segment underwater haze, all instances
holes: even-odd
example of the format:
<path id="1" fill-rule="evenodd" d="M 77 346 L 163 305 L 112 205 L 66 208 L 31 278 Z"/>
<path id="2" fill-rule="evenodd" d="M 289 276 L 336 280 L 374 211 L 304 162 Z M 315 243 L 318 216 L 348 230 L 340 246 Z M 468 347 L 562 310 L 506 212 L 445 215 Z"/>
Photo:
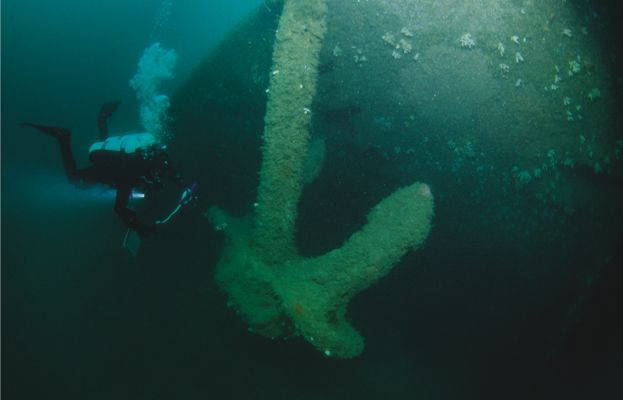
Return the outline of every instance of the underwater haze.
<path id="1" fill-rule="evenodd" d="M 176 0 L 111 1 L 103 2 L 11 0 L 2 2 L 1 115 L 2 398 L 10 399 L 381 399 L 623 399 L 623 151 L 621 5 L 607 0 Z M 128 229 L 113 210 L 118 184 L 83 187 L 68 183 L 57 140 L 21 122 L 68 128 L 78 167 L 90 165 L 89 147 L 102 139 L 97 126 L 101 105 L 121 102 L 107 124 L 111 136 L 148 131 L 167 147 L 171 163 L 197 197 L 184 204 L 180 186 L 168 185 L 129 202 L 143 222 L 171 218 L 133 248 Z M 146 172 L 139 187 L 156 187 Z"/>

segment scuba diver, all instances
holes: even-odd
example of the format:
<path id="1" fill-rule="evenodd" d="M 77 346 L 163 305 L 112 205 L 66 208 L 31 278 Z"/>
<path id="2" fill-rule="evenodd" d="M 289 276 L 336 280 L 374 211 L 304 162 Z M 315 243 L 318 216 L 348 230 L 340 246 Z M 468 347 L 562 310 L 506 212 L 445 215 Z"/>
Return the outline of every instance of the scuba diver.
<path id="1" fill-rule="evenodd" d="M 114 210 L 128 229 L 124 243 L 124 248 L 129 235 L 133 230 L 141 238 L 145 238 L 154 232 L 157 224 L 167 223 L 184 205 L 189 204 L 194 198 L 195 184 L 185 188 L 182 179 L 170 164 L 166 146 L 160 142 L 150 132 L 108 137 L 108 120 L 120 105 L 119 101 L 102 105 L 98 118 L 99 141 L 90 146 L 89 155 L 90 166 L 78 170 L 70 145 L 71 132 L 67 129 L 24 122 L 22 126 L 31 127 L 55 138 L 59 144 L 65 172 L 69 181 L 76 186 L 82 188 L 97 184 L 103 184 L 116 188 L 116 196 Z M 134 188 L 146 194 L 164 187 L 166 181 L 173 182 L 184 189 L 177 205 L 167 217 L 151 224 L 139 221 L 136 212 L 127 207 Z"/>

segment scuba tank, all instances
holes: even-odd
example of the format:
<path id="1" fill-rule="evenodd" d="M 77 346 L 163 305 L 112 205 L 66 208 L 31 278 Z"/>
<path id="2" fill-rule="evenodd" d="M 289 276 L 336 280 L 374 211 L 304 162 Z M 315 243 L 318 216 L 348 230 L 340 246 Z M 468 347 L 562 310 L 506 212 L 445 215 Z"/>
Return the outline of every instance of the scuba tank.
<path id="1" fill-rule="evenodd" d="M 137 133 L 120 136 L 113 136 L 109 137 L 103 141 L 97 142 L 91 145 L 89 149 L 89 158 L 91 161 L 94 154 L 111 153 L 121 153 L 129 155 L 135 154 L 140 149 L 145 149 L 149 147 L 160 143 L 152 133 Z"/>

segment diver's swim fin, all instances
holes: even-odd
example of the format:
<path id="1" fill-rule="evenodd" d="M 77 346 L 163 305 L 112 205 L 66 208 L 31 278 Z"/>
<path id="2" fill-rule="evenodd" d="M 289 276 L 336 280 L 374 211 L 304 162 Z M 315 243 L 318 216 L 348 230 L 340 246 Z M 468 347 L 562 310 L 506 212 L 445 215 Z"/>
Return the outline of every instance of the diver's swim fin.
<path id="1" fill-rule="evenodd" d="M 99 140 L 104 141 L 108 136 L 108 126 L 107 124 L 108 120 L 117 109 L 121 102 L 117 101 L 115 102 L 107 103 L 102 105 L 98 117 L 98 126 L 100 137 L 99 135 Z"/>
<path id="2" fill-rule="evenodd" d="M 128 251 L 128 253 L 135 257 L 140 249 L 141 243 L 141 239 L 138 233 L 132 229 L 128 229 L 124 238 L 122 242 L 122 247 Z"/>
<path id="3" fill-rule="evenodd" d="M 48 126 L 30 123 L 27 122 L 23 122 L 19 125 L 34 128 L 55 138 L 59 140 L 69 140 L 71 133 L 68 129 L 64 128 Z"/>

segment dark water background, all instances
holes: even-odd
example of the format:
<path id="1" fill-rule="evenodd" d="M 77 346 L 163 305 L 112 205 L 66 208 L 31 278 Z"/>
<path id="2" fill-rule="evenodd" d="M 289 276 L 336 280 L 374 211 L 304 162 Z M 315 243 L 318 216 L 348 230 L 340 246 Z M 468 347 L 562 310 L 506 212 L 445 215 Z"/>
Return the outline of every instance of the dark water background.
<path id="1" fill-rule="evenodd" d="M 497 199 L 494 207 L 473 208 L 453 200 L 464 195 L 460 187 L 420 165 L 416 177 L 435 183 L 437 216 L 425 251 L 407 255 L 399 267 L 353 302 L 349 316 L 366 337 L 366 351 L 353 361 L 329 360 L 301 341 L 273 342 L 246 332 L 246 326 L 226 306 L 211 277 L 224 239 L 201 216 L 202 208 L 189 209 L 145 244 L 137 260 L 130 259 L 119 246 L 125 230 L 112 212 L 110 194 L 78 191 L 66 184 L 56 146 L 49 138 L 17 127 L 21 120 L 71 127 L 79 165 L 86 162 L 86 149 L 95 138 L 95 117 L 100 103 L 119 98 L 123 105 L 111 122 L 112 132 L 138 128 L 137 104 L 128 83 L 143 49 L 155 40 L 178 52 L 177 78 L 164 87 L 173 93 L 203 57 L 221 41 L 225 35 L 258 2 L 190 1 L 171 7 L 170 14 L 160 1 L 91 3 L 14 1 L 2 4 L 2 396 L 8 399 L 54 398 L 81 399 L 232 398 L 241 399 L 423 398 L 428 399 L 536 398 L 616 398 L 621 367 L 620 316 L 620 251 L 608 264 L 608 280 L 577 287 L 578 276 L 584 277 L 597 256 L 590 236 L 597 232 L 611 244 L 621 240 L 621 215 L 613 212 L 610 223 L 598 228 L 586 221 L 592 214 L 565 221 L 533 214 L 531 202 L 511 196 L 498 186 L 487 186 L 488 197 Z M 208 106 L 210 117 L 196 120 L 182 114 L 188 106 L 183 88 L 173 96 L 174 130 L 180 133 L 173 153 L 185 174 L 201 181 L 202 207 L 218 203 L 239 216 L 248 212 L 255 195 L 264 99 L 262 92 L 250 93 L 244 82 L 228 79 L 227 63 L 216 59 L 206 86 L 222 96 Z M 328 137 L 329 152 L 323 174 L 302 196 L 298 243 L 303 254 L 319 254 L 338 244 L 363 223 L 366 211 L 389 192 L 413 179 L 373 149 L 351 148 L 343 137 Z M 560 310 L 575 304 L 596 304 L 596 310 L 575 327 L 579 317 L 570 311 L 568 321 L 576 329 L 566 329 Z M 250 29 L 265 33 L 277 26 L 275 12 Z M 481 221 L 480 214 L 514 223 L 513 229 Z M 219 57 L 234 57 L 243 45 L 219 52 Z M 261 69 L 271 64 L 269 51 L 257 59 Z M 597 215 L 618 210 L 611 198 Z M 621 195 L 603 182 L 605 195 Z M 320 86 L 331 84 L 322 76 Z"/>

